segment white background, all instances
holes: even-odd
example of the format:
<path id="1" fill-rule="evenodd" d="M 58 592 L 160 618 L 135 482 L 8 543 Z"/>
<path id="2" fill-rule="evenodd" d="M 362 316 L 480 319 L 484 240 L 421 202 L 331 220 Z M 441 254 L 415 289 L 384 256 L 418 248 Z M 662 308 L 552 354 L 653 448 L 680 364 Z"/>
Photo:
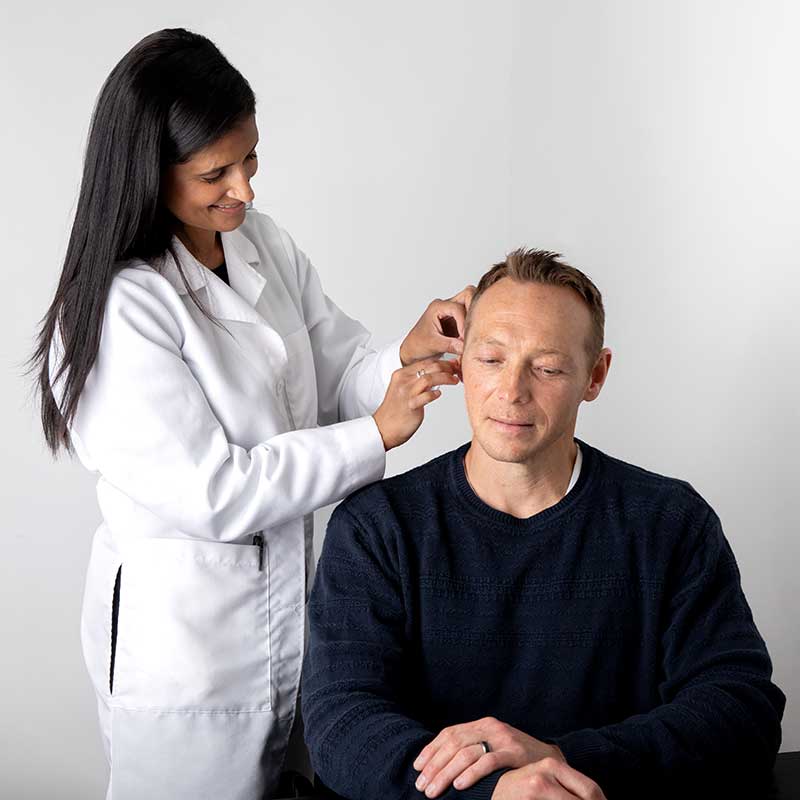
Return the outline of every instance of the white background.
<path id="1" fill-rule="evenodd" d="M 690 481 L 717 509 L 740 564 L 745 591 L 774 660 L 776 681 L 788 695 L 783 750 L 800 750 L 800 640 L 796 572 L 800 549 L 795 507 L 800 417 L 797 410 L 800 279 L 798 208 L 800 120 L 800 4 L 775 0 L 582 0 L 465 2 L 456 0 L 219 3 L 140 0 L 120 8 L 75 0 L 67 4 L 16 3 L 0 24 L 2 190 L 0 200 L 6 301 L 0 343 L 4 440 L 3 510 L 0 792 L 6 798 L 101 798 L 107 778 L 77 634 L 82 587 L 91 536 L 99 520 L 92 476 L 68 459 L 53 463 L 46 453 L 21 367 L 59 275 L 77 195 L 89 116 L 99 88 L 112 67 L 139 38 L 161 27 L 186 26 L 210 36 L 250 81 L 257 95 L 261 143 L 256 205 L 288 229 L 315 261 L 329 294 L 385 343 L 409 327 L 432 297 L 452 294 L 520 244 L 555 249 L 595 279 L 605 297 L 614 364 L 602 397 L 582 410 L 578 435 L 617 457 Z M 389 457 L 389 473 L 403 471 L 469 438 L 459 387 L 437 402 L 417 438 Z"/>

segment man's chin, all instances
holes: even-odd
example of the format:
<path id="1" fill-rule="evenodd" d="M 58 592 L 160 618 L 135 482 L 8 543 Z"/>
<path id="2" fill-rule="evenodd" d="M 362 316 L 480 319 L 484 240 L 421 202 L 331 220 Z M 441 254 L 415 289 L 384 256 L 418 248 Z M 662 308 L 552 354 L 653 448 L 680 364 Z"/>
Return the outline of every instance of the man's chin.
<path id="1" fill-rule="evenodd" d="M 516 442 L 498 441 L 493 437 L 487 440 L 478 439 L 478 442 L 486 454 L 494 461 L 505 463 L 523 463 L 528 462 L 535 457 L 539 450 L 539 442 Z"/>

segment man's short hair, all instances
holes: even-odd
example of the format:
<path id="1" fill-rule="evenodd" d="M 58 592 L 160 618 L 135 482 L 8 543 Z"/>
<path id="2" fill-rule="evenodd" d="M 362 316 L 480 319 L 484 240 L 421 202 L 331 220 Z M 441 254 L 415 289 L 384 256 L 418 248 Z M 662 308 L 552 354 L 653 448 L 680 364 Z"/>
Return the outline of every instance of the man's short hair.
<path id="1" fill-rule="evenodd" d="M 593 365 L 603 347 L 605 315 L 601 293 L 586 274 L 560 260 L 561 254 L 543 250 L 520 248 L 508 254 L 504 262 L 496 264 L 482 276 L 472 299 L 471 308 L 474 308 L 477 301 L 488 288 L 500 280 L 507 277 L 522 283 L 532 283 L 567 287 L 578 293 L 590 310 L 592 321 L 591 331 L 586 343 L 586 347 L 590 365 Z"/>

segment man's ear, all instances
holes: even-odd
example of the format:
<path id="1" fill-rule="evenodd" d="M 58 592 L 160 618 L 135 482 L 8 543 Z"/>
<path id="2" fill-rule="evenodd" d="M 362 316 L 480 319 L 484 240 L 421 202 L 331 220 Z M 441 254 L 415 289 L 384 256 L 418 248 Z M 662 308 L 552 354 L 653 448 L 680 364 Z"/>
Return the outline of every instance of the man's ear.
<path id="1" fill-rule="evenodd" d="M 608 375 L 612 358 L 611 350 L 607 348 L 603 348 L 597 358 L 592 368 L 590 375 L 590 381 L 584 394 L 582 399 L 587 402 L 591 402 L 598 397 Z"/>

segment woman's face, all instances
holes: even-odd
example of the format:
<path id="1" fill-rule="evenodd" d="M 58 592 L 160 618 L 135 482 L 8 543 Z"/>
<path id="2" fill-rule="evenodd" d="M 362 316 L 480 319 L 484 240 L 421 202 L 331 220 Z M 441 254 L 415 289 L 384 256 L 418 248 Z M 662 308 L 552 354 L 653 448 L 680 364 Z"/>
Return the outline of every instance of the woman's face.
<path id="1" fill-rule="evenodd" d="M 255 150 L 259 138 L 254 115 L 250 116 L 239 125 L 184 163 L 168 167 L 164 179 L 163 201 L 170 212 L 184 227 L 217 232 L 234 230 L 245 220 L 245 205 L 255 197 L 249 182 L 257 170 L 257 156 Z"/>

